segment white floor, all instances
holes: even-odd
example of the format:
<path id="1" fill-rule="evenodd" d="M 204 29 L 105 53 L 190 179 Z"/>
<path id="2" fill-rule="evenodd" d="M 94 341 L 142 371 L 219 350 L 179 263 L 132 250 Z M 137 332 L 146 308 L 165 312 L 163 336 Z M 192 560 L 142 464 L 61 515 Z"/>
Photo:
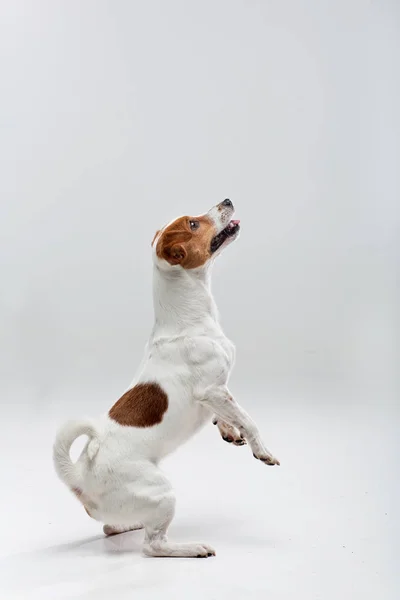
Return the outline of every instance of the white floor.
<path id="1" fill-rule="evenodd" d="M 208 600 L 240 599 L 335 600 L 396 600 L 400 597 L 399 490 L 399 418 L 394 409 L 371 409 L 341 404 L 340 408 L 325 407 L 323 402 L 305 407 L 303 403 L 276 405 L 268 411 L 259 402 L 251 411 L 263 432 L 267 443 L 281 461 L 281 468 L 269 468 L 254 460 L 248 448 L 232 447 L 221 440 L 211 425 L 164 464 L 177 490 L 178 505 L 176 518 L 170 530 L 170 537 L 182 541 L 199 540 L 215 546 L 217 557 L 207 559 L 152 559 L 141 556 L 142 531 L 105 539 L 100 525 L 88 518 L 81 507 L 53 475 L 51 460 L 51 446 L 55 427 L 60 419 L 47 410 L 35 416 L 10 413 L 0 444 L 2 463 L 2 517 L 0 551 L 0 598 L 6 600 L 119 599 L 130 598 Z"/>

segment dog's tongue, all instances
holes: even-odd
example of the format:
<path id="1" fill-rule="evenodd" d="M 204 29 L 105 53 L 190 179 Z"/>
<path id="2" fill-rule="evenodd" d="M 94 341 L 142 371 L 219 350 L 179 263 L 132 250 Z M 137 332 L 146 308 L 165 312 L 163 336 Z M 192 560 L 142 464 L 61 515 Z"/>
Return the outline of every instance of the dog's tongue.
<path id="1" fill-rule="evenodd" d="M 240 220 L 231 220 L 228 225 L 228 229 L 230 229 L 240 224 Z"/>

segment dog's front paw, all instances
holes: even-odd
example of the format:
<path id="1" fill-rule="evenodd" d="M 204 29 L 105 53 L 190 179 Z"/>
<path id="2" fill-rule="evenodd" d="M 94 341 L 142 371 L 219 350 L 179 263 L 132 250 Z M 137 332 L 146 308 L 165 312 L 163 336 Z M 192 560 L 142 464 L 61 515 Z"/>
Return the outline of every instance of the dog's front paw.
<path id="1" fill-rule="evenodd" d="M 272 455 L 267 453 L 266 453 L 258 455 L 254 454 L 253 455 L 255 459 L 260 460 L 260 461 L 269 466 L 276 466 L 274 465 L 280 466 L 280 464 L 279 460 Z"/>
<path id="2" fill-rule="evenodd" d="M 240 433 L 238 429 L 230 425 L 223 421 L 221 421 L 216 418 L 213 420 L 213 424 L 218 426 L 219 431 L 221 436 L 223 440 L 234 445 L 238 446 L 242 446 L 247 443 L 244 437 Z"/>

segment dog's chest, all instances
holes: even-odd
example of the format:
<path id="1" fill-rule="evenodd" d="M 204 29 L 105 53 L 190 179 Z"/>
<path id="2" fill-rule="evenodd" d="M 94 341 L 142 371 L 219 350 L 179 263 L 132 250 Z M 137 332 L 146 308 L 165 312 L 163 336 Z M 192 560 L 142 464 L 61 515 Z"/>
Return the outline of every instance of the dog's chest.
<path id="1" fill-rule="evenodd" d="M 185 361 L 190 367 L 198 378 L 206 385 L 217 383 L 224 384 L 227 380 L 234 363 L 235 353 L 235 348 L 232 342 L 223 335 L 215 336 L 199 336 L 187 338 L 184 343 L 184 353 Z"/>
<path id="2" fill-rule="evenodd" d="M 147 360 L 140 376 L 144 380 L 155 379 L 165 386 L 176 388 L 183 388 L 189 392 L 199 388 L 204 388 L 210 385 L 222 385 L 226 384 L 235 359 L 235 348 L 232 342 L 220 331 L 212 331 L 211 335 L 201 334 L 179 336 L 175 338 L 159 339 L 148 348 Z"/>

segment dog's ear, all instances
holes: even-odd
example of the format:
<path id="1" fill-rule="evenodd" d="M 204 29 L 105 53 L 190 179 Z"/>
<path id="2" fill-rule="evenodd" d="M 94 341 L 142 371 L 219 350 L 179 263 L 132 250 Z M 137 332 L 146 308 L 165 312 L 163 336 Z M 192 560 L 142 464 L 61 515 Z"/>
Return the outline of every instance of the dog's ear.
<path id="1" fill-rule="evenodd" d="M 171 265 L 176 265 L 181 264 L 187 255 L 187 252 L 182 244 L 177 243 L 170 246 L 165 246 L 163 251 L 164 257 Z"/>
<path id="2" fill-rule="evenodd" d="M 176 230 L 172 230 L 165 232 L 161 235 L 157 244 L 157 254 L 172 265 L 176 265 L 181 264 L 187 255 L 187 251 L 185 248 L 185 243 L 189 241 L 192 237 L 190 233 L 186 231 Z"/>
<path id="3" fill-rule="evenodd" d="M 160 232 L 160 230 L 157 230 L 155 234 L 151 243 L 151 246 L 153 246 L 156 239 Z"/>

